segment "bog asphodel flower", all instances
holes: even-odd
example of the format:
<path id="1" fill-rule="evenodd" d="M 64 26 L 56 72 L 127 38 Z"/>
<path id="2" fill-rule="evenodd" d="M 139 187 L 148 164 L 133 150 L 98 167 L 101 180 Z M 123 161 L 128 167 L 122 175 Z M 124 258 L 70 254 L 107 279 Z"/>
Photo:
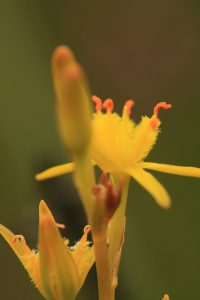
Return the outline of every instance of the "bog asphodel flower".
<path id="1" fill-rule="evenodd" d="M 26 243 L 25 238 L 21 235 L 15 235 L 8 229 L 2 225 L 0 225 L 0 233 L 5 239 L 11 247 L 27 271 L 31 279 L 42 295 L 49 300 L 73 300 L 84 283 L 87 274 L 94 262 L 94 253 L 93 246 L 90 247 L 90 242 L 87 241 L 87 236 L 90 231 L 90 225 L 85 226 L 82 238 L 72 247 L 69 246 L 69 241 L 61 237 L 58 229 L 64 227 L 64 225 L 56 223 L 52 214 L 43 200 L 39 204 L 39 234 L 38 251 L 31 250 Z"/>
<path id="2" fill-rule="evenodd" d="M 151 194 L 158 204 L 165 208 L 169 208 L 171 201 L 169 195 L 161 183 L 150 173 L 145 170 L 148 169 L 171 174 L 196 177 L 200 177 L 200 169 L 194 167 L 178 166 L 166 164 L 161 164 L 149 162 L 144 162 L 157 139 L 161 122 L 158 117 L 158 113 L 160 109 L 168 109 L 172 106 L 164 102 L 159 102 L 154 108 L 153 114 L 150 118 L 146 116 L 142 117 L 141 121 L 137 126 L 130 117 L 131 109 L 134 104 L 134 100 L 127 100 L 121 117 L 117 113 L 113 112 L 114 104 L 111 99 L 107 99 L 103 102 L 99 97 L 93 95 L 92 99 L 96 105 L 96 111 L 93 115 L 91 120 L 92 134 L 90 145 L 91 158 L 94 165 L 98 165 L 103 171 L 115 175 L 126 174 L 132 177 Z M 51 168 L 35 176 L 39 181 L 73 171 L 76 165 L 72 162 Z"/>

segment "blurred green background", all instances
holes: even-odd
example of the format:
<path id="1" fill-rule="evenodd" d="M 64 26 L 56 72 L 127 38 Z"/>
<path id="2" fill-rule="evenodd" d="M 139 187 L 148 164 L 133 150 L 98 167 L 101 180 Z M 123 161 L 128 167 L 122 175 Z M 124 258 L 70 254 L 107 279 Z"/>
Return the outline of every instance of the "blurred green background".
<path id="1" fill-rule="evenodd" d="M 154 104 L 159 100 L 166 100 L 173 104 L 173 110 L 159 113 L 162 120 L 162 132 L 157 143 L 148 160 L 158 162 L 200 166 L 199 156 L 200 146 L 199 131 L 200 89 L 199 85 L 200 63 L 200 12 L 199 1 L 160 1 L 137 0 L 111 1 L 17 0 L 1 0 L 0 8 L 0 123 L 1 155 L 0 222 L 17 233 L 23 234 L 32 248 L 37 246 L 38 204 L 40 199 L 44 198 L 54 213 L 58 222 L 63 222 L 68 226 L 64 234 L 70 237 L 72 242 L 80 238 L 85 221 L 79 199 L 72 183 L 71 174 L 39 184 L 34 179 L 34 174 L 50 166 L 68 161 L 64 148 L 58 137 L 55 119 L 54 102 L 50 70 L 50 59 L 53 49 L 60 44 L 66 44 L 70 46 L 85 69 L 88 76 L 92 92 L 104 98 L 110 97 L 115 100 L 117 112 L 121 112 L 125 99 L 135 98 L 134 117 L 138 122 L 141 115 L 151 115 Z M 167 292 L 171 295 L 171 300 L 200 300 L 200 180 L 156 173 L 156 177 L 160 179 L 171 195 L 173 202 L 172 208 L 168 211 L 163 211 L 142 188 L 132 181 L 130 189 L 127 214 L 126 240 L 123 253 L 116 299 L 132 300 L 161 300 L 163 294 Z M 43 299 L 30 282 L 26 273 L 18 260 L 2 238 L 0 238 L 0 299 L 6 300 Z M 95 268 L 78 296 L 78 300 L 97 299 Z"/>

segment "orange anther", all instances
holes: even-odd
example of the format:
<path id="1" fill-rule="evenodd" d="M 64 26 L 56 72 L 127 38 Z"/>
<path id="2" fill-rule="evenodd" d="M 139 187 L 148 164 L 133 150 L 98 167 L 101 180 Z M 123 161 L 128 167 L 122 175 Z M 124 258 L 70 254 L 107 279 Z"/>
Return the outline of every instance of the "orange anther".
<path id="1" fill-rule="evenodd" d="M 56 223 L 57 228 L 61 229 L 65 229 L 65 225 L 64 224 Z"/>
<path id="2" fill-rule="evenodd" d="M 13 243 L 16 243 L 17 240 L 21 241 L 21 243 L 26 244 L 26 243 L 25 239 L 23 235 L 15 235 L 12 240 Z"/>
<path id="3" fill-rule="evenodd" d="M 127 115 L 130 116 L 131 114 L 132 107 L 133 107 L 135 103 L 134 100 L 130 99 L 131 100 L 127 100 L 125 103 L 125 107 L 127 108 Z"/>
<path id="4" fill-rule="evenodd" d="M 103 109 L 104 107 L 107 111 L 112 112 L 114 107 L 114 104 L 112 99 L 109 98 L 105 100 L 103 104 Z"/>
<path id="5" fill-rule="evenodd" d="M 89 225 L 87 225 L 85 226 L 83 232 L 84 230 L 84 234 L 88 234 L 91 230 L 91 226 Z"/>
<path id="6" fill-rule="evenodd" d="M 101 111 L 102 109 L 102 102 L 101 98 L 98 97 L 94 95 L 92 97 L 92 101 L 96 104 L 96 108 L 95 106 L 96 111 Z"/>
<path id="7" fill-rule="evenodd" d="M 159 102 L 154 108 L 154 115 L 157 116 L 158 116 L 159 109 L 162 108 L 166 110 L 171 108 L 173 106 L 170 104 L 165 103 L 167 102 Z"/>

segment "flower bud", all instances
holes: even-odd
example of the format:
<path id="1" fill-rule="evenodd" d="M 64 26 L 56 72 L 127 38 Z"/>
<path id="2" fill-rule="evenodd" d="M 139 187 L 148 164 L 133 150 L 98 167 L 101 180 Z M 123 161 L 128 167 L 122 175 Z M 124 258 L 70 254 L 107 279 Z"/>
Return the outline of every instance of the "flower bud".
<path id="1" fill-rule="evenodd" d="M 89 101 L 90 97 L 89 92 L 81 66 L 77 63 L 70 49 L 61 45 L 55 51 L 52 58 L 52 68 L 54 87 L 57 99 L 58 119 L 62 136 L 64 141 L 71 151 L 77 154 L 84 152 L 88 145 L 90 140 L 91 130 L 91 111 Z"/>
<path id="2" fill-rule="evenodd" d="M 50 211 L 46 205 L 44 201 L 41 201 L 39 211 L 40 217 L 39 224 L 39 242 L 40 264 L 40 269 L 42 284 L 48 299 L 51 300 L 67 300 L 74 299 L 77 293 L 79 288 L 78 279 L 79 277 L 75 263 L 69 250 L 64 243 L 61 237 L 54 219 Z"/>

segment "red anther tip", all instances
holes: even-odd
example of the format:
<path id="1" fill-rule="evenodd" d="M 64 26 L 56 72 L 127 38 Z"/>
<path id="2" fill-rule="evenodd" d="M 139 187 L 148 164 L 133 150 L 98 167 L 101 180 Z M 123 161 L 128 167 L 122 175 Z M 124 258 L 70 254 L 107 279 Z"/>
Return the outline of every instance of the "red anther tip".
<path id="1" fill-rule="evenodd" d="M 86 234 L 90 233 L 91 229 L 91 226 L 89 225 L 87 225 L 85 226 L 83 232 L 84 230 L 84 234 Z"/>
<path id="2" fill-rule="evenodd" d="M 129 101 L 128 99 L 125 103 L 125 105 L 127 109 L 127 115 L 130 116 L 131 114 L 132 107 L 135 105 L 135 101 L 131 99 Z"/>
<path id="3" fill-rule="evenodd" d="M 16 243 L 17 240 L 20 240 L 22 242 L 20 243 L 26 244 L 26 242 L 24 236 L 20 235 L 16 235 L 12 238 L 12 242 L 15 243 Z"/>
<path id="4" fill-rule="evenodd" d="M 96 111 L 101 111 L 102 109 L 102 102 L 101 98 L 98 97 L 94 95 L 92 97 L 92 101 L 96 104 L 96 108 L 95 106 Z"/>
<path id="5" fill-rule="evenodd" d="M 170 104 L 165 103 L 167 102 L 159 102 L 154 108 L 154 115 L 157 116 L 160 108 L 162 108 L 166 110 L 171 108 L 173 106 Z"/>
<path id="6" fill-rule="evenodd" d="M 114 107 L 114 104 L 112 99 L 109 98 L 105 100 L 103 104 L 103 109 L 104 107 L 107 111 L 112 112 Z"/>

